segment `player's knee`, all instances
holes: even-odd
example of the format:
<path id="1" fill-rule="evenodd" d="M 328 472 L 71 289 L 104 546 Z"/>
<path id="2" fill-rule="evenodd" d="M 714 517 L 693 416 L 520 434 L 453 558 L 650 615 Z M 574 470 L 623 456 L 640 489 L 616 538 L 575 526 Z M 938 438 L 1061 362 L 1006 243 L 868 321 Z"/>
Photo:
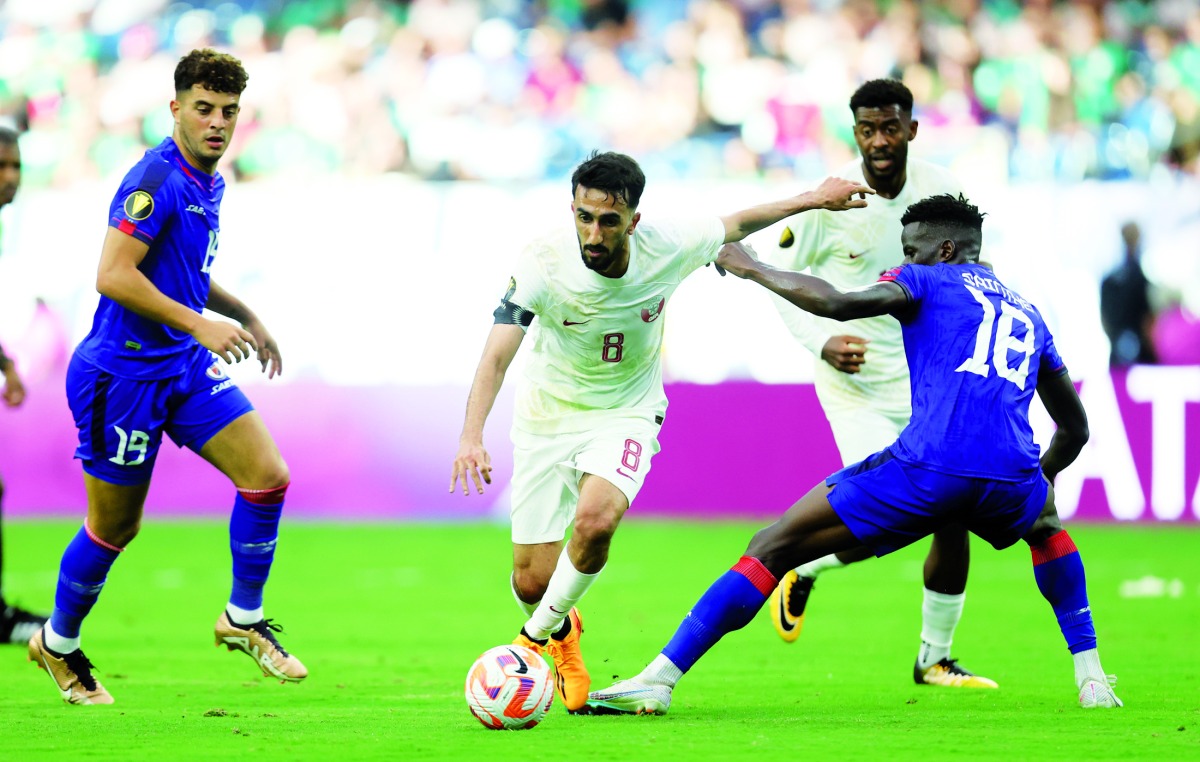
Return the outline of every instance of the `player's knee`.
<path id="1" fill-rule="evenodd" d="M 607 545 L 616 530 L 621 515 L 619 511 L 601 508 L 577 514 L 572 535 L 573 541 L 580 544 L 585 548 L 600 545 Z"/>
<path id="2" fill-rule="evenodd" d="M 284 487 L 290 483 L 290 470 L 282 457 L 277 456 L 261 463 L 251 478 L 255 484 L 253 488 L 261 490 L 271 490 Z"/>
<path id="3" fill-rule="evenodd" d="M 1041 545 L 1063 530 L 1058 514 L 1054 513 L 1049 515 L 1044 514 L 1037 519 L 1033 526 L 1023 539 L 1031 546 L 1037 546 Z"/>
<path id="4" fill-rule="evenodd" d="M 538 574 L 530 567 L 515 568 L 512 577 L 514 590 L 518 598 L 527 603 L 538 603 L 546 592 L 549 580 L 542 575 Z"/>

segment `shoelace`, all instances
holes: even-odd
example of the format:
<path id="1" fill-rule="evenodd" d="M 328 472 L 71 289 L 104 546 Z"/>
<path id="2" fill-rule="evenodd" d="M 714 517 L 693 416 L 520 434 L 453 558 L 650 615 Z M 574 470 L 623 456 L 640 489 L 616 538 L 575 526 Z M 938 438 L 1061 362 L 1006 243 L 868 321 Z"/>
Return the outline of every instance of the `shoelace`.
<path id="1" fill-rule="evenodd" d="M 93 691 L 97 690 L 97 684 L 95 679 L 91 672 L 94 666 L 84 654 L 81 649 L 77 650 L 65 655 L 63 659 L 66 664 L 76 676 L 83 687 L 89 691 Z"/>
<path id="2" fill-rule="evenodd" d="M 283 625 L 275 624 L 273 619 L 265 619 L 253 625 L 249 625 L 249 629 L 253 630 L 269 641 L 284 657 L 291 656 L 282 646 L 274 635 L 275 632 L 283 633 Z"/>

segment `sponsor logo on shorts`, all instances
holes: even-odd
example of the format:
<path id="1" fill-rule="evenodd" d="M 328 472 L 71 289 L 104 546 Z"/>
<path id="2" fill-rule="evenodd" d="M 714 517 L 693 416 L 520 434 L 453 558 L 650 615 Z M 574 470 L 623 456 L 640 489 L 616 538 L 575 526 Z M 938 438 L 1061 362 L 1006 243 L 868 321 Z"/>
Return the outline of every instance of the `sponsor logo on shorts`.
<path id="1" fill-rule="evenodd" d="M 193 204 L 189 204 L 186 209 L 186 211 L 198 214 L 201 216 L 205 216 L 206 214 L 204 209 L 200 206 Z"/>
<path id="2" fill-rule="evenodd" d="M 642 320 L 647 323 L 653 322 L 661 316 L 665 302 L 665 298 L 661 297 L 655 302 L 653 302 L 642 308 L 641 313 Z"/>
<path id="3" fill-rule="evenodd" d="M 141 190 L 137 190 L 126 198 L 123 206 L 125 214 L 130 220 L 137 221 L 141 221 L 146 219 L 152 214 L 154 206 L 153 197 L 148 193 Z"/>
<path id="4" fill-rule="evenodd" d="M 234 383 L 232 379 L 228 379 L 212 387 L 210 395 L 214 395 L 219 393 L 234 386 Z"/>

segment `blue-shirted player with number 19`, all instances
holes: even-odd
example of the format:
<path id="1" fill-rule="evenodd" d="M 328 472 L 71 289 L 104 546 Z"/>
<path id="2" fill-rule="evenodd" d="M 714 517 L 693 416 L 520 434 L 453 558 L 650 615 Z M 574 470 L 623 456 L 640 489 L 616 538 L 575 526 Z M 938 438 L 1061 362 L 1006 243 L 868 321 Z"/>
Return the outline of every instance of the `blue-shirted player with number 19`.
<path id="1" fill-rule="evenodd" d="M 52 676 L 63 700 L 72 704 L 112 704 L 113 698 L 92 673 L 93 666 L 80 648 L 80 625 L 97 600 L 113 562 L 137 534 L 153 468 L 164 431 L 179 446 L 193 450 L 229 477 L 237 489 L 230 522 L 233 580 L 231 599 L 214 627 L 216 644 L 248 653 L 265 675 L 296 682 L 308 676 L 304 665 L 281 646 L 274 634 L 282 629 L 262 614 L 263 589 L 272 563 L 289 471 L 261 418 L 220 365 L 249 358 L 255 352 L 269 378 L 282 371 L 279 347 L 254 312 L 211 279 L 210 272 L 218 250 L 219 214 L 225 183 L 215 169 L 234 132 L 247 75 L 237 58 L 205 48 L 182 57 L 175 71 L 175 98 L 170 105 L 175 122 L 172 136 L 148 151 L 124 178 L 112 204 L 96 280 L 100 298 L 92 330 L 76 349 L 67 374 L 67 395 L 80 435 L 75 457 L 82 461 L 88 502 L 87 519 L 62 556 L 53 616 L 29 641 L 29 657 Z M 201 315 L 205 308 L 241 323 L 241 327 Z"/>
<path id="2" fill-rule="evenodd" d="M 1000 550 L 1022 539 L 1031 547 L 1036 583 L 1053 610 L 1073 658 L 1080 705 L 1085 708 L 1122 706 L 1100 664 L 1082 562 L 1055 509 L 1051 484 L 1056 475 L 1075 459 L 1088 438 L 1087 416 L 1039 311 L 978 264 L 983 215 L 964 199 L 944 193 L 910 205 L 901 219 L 904 264 L 885 273 L 880 282 L 861 290 L 842 293 L 820 278 L 767 266 L 738 244 L 723 247 L 716 264 L 739 277 L 752 279 L 807 311 L 841 320 L 890 313 L 900 321 L 911 375 L 912 417 L 893 445 L 821 481 L 771 526 L 757 532 L 741 560 L 713 584 L 693 607 L 667 646 L 640 675 L 589 695 L 588 705 L 598 712 L 666 713 L 675 684 L 723 635 L 746 625 L 766 601 L 783 573 L 814 558 L 864 546 L 880 557 L 912 543 L 950 522 L 959 522 Z M 1035 390 L 1059 428 L 1039 460 L 1028 419 L 1028 408 Z"/>

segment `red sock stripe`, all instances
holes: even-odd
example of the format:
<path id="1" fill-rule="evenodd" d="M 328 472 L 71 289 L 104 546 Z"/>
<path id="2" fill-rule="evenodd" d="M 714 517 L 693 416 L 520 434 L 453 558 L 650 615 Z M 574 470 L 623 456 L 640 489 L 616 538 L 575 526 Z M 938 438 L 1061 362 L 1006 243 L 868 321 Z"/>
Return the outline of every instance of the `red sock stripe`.
<path id="1" fill-rule="evenodd" d="M 731 570 L 739 573 L 746 577 L 763 595 L 770 595 L 778 585 L 778 580 L 758 559 L 744 555 L 732 568 Z"/>
<path id="2" fill-rule="evenodd" d="M 1031 546 L 1033 565 L 1037 566 L 1076 552 L 1077 548 L 1067 531 L 1063 530 L 1052 536 L 1040 546 Z"/>
<path id="3" fill-rule="evenodd" d="M 114 552 L 123 552 L 124 548 L 118 547 L 107 542 L 98 536 L 85 521 L 83 525 L 86 533 L 91 540 L 98 545 Z"/>
<path id="4" fill-rule="evenodd" d="M 288 488 L 291 482 L 279 487 L 261 490 L 257 490 L 242 488 L 237 488 L 238 493 L 248 502 L 258 505 L 278 505 L 283 503 Z"/>

